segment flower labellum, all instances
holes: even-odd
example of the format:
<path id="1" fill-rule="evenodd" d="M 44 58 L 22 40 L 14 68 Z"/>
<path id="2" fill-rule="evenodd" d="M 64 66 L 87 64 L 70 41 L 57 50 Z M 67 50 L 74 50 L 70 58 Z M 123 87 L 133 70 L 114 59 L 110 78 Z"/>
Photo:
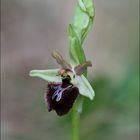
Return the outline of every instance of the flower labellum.
<path id="1" fill-rule="evenodd" d="M 62 83 L 50 83 L 47 85 L 48 91 L 47 89 L 47 94 L 45 95 L 45 99 L 48 105 L 48 111 L 50 112 L 51 110 L 55 110 L 58 115 L 60 116 L 64 115 L 69 112 L 70 109 L 72 108 L 73 104 L 79 93 L 79 91 L 77 87 L 73 86 L 70 82 L 70 81 L 69 77 L 67 77 L 62 80 Z"/>

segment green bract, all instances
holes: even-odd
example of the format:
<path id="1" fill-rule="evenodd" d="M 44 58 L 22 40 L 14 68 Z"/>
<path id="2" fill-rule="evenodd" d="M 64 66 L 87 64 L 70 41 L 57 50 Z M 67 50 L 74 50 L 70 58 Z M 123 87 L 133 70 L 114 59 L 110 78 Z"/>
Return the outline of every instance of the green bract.
<path id="1" fill-rule="evenodd" d="M 69 25 L 68 32 L 69 30 L 69 51 L 71 64 L 75 66 L 84 62 L 86 59 L 83 48 L 82 49 L 81 44 L 77 36 L 77 35 L 74 30 L 72 26 L 73 25 Z"/>
<path id="2" fill-rule="evenodd" d="M 75 38 L 76 37 L 77 39 L 77 36 L 81 45 L 82 45 L 83 42 L 86 36 L 90 29 L 91 29 L 94 17 L 94 8 L 92 2 L 92 0 L 79 0 L 77 5 L 75 14 L 73 22 L 71 25 L 73 28 L 73 29 L 76 34 Z M 70 32 L 69 35 L 70 36 L 71 36 Z"/>
<path id="3" fill-rule="evenodd" d="M 78 0 L 78 4 L 77 5 L 75 14 L 74 18 L 73 23 L 69 25 L 68 31 L 69 47 L 70 60 L 71 64 L 75 66 L 76 65 L 80 64 L 86 61 L 86 59 L 84 51 L 82 47 L 83 42 L 89 31 L 91 29 L 94 17 L 94 8 L 92 2 L 92 0 Z"/>

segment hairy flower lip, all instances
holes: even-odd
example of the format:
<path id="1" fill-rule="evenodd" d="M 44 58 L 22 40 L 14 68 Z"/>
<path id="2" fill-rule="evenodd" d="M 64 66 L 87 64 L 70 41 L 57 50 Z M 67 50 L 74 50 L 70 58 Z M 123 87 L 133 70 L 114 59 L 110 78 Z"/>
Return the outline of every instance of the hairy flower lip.
<path id="1" fill-rule="evenodd" d="M 79 92 L 78 88 L 69 83 L 68 85 L 67 81 L 63 81 L 62 83 L 49 83 L 47 86 L 47 93 L 45 95 L 45 100 L 48 106 L 48 110 L 49 112 L 53 110 L 55 110 L 57 114 L 57 115 L 61 116 L 67 114 L 72 107 L 76 99 L 79 94 Z"/>

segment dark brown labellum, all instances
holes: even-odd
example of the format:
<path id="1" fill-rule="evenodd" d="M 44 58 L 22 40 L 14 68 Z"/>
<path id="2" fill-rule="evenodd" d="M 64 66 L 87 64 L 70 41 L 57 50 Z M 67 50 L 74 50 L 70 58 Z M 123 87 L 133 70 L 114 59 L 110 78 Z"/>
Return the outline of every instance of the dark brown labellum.
<path id="1" fill-rule="evenodd" d="M 69 112 L 70 109 L 72 108 L 73 104 L 79 93 L 79 92 L 78 88 L 69 83 L 69 80 L 68 79 L 64 79 L 63 78 L 62 83 L 50 83 L 46 86 L 48 87 L 47 93 L 45 98 L 47 102 L 48 106 L 48 111 L 50 112 L 51 110 L 55 110 L 58 115 L 60 116 L 64 115 Z"/>

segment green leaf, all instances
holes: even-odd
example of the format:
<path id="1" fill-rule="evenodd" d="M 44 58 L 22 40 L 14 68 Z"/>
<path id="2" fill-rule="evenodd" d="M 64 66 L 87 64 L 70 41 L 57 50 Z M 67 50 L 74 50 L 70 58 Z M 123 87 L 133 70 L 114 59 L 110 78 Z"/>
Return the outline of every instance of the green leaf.
<path id="1" fill-rule="evenodd" d="M 86 59 L 84 51 L 82 47 L 82 44 L 84 40 L 87 35 L 87 34 L 91 28 L 93 22 L 94 14 L 94 10 L 92 2 L 92 0 L 78 0 L 78 4 L 77 5 L 75 14 L 74 18 L 73 23 L 69 25 L 68 31 L 69 45 L 69 52 L 70 56 L 71 64 L 75 66 L 76 65 L 80 64 L 86 61 Z"/>
<path id="2" fill-rule="evenodd" d="M 50 69 L 46 70 L 31 70 L 29 74 L 30 76 L 34 77 L 38 77 L 43 79 L 49 82 L 61 82 L 62 81 L 60 76 L 58 76 L 58 73 L 59 69 Z"/>
<path id="3" fill-rule="evenodd" d="M 84 96 L 89 97 L 92 101 L 95 95 L 94 90 L 93 91 L 92 87 L 88 81 L 85 77 L 84 75 L 80 76 L 76 76 L 75 79 L 77 86 L 79 89 L 80 94 Z"/>
<path id="4" fill-rule="evenodd" d="M 85 6 L 86 8 L 86 12 L 87 12 L 89 16 L 93 18 L 95 14 L 94 6 L 92 2 L 92 0 L 81 0 Z"/>
<path id="5" fill-rule="evenodd" d="M 70 58 L 71 62 L 71 64 L 75 66 L 81 63 L 85 62 L 86 59 L 83 48 L 81 46 L 77 36 L 73 29 L 73 28 L 70 24 L 69 27 L 69 31 L 68 29 L 69 33 L 69 52 L 71 60 Z"/>
<path id="6" fill-rule="evenodd" d="M 75 32 L 76 32 L 78 38 L 80 42 L 80 44 L 82 44 L 84 40 L 87 35 L 87 34 L 91 28 L 93 23 L 94 15 L 94 9 L 93 5 L 92 0 L 79 0 L 78 3 L 78 5 L 77 5 L 75 14 L 73 23 L 72 24 L 73 27 Z"/>
<path id="7" fill-rule="evenodd" d="M 80 7 L 81 7 L 83 11 L 86 11 L 86 8 L 82 0 L 78 0 L 78 3 Z"/>

